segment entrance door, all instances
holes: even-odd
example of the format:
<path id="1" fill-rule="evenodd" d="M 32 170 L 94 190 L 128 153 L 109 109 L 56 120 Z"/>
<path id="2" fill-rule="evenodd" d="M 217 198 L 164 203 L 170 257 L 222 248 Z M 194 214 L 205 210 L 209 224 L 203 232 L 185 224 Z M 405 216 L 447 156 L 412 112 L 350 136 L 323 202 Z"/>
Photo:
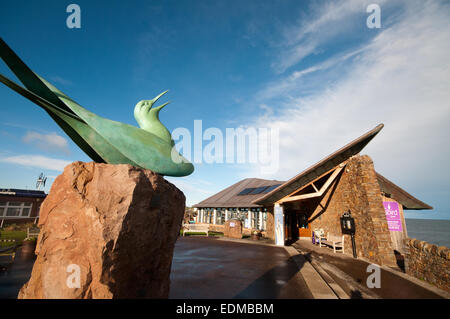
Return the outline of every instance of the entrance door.
<path id="1" fill-rule="evenodd" d="M 311 237 L 312 235 L 310 223 L 308 221 L 308 216 L 304 213 L 299 213 L 298 216 L 298 223 L 299 237 Z"/>

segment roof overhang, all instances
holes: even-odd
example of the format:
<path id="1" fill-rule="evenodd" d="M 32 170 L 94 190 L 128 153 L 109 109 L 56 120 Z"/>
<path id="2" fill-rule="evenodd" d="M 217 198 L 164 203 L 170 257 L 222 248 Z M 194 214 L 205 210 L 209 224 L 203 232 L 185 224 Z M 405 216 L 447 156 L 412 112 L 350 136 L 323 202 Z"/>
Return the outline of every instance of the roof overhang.
<path id="1" fill-rule="evenodd" d="M 377 177 L 380 187 L 381 191 L 388 197 L 393 199 L 402 205 L 404 210 L 420 210 L 433 209 L 433 207 L 423 202 L 411 195 L 401 188 L 390 181 L 379 173 L 376 173 Z"/>
<path id="2" fill-rule="evenodd" d="M 349 143 L 299 174 L 295 176 L 266 195 L 255 200 L 253 203 L 261 205 L 271 205 L 302 187 L 311 182 L 320 176 L 336 167 L 361 151 L 381 130 L 384 126 L 383 124 L 379 124 L 378 126 Z"/>

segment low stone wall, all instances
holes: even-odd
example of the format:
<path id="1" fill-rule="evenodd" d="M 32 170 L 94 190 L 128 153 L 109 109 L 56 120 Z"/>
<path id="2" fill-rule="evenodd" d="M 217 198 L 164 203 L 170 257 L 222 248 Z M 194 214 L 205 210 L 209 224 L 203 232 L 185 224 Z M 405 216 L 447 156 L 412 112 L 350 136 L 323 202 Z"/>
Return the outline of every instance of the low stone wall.
<path id="1" fill-rule="evenodd" d="M 209 229 L 210 231 L 223 233 L 225 229 L 225 226 L 223 225 L 219 225 L 209 224 Z"/>
<path id="2" fill-rule="evenodd" d="M 443 246 L 439 247 L 429 243 L 415 239 L 408 238 L 405 240 L 406 254 L 406 258 L 405 262 L 406 273 L 419 279 L 424 280 L 450 293 L 450 249 Z"/>
<path id="3" fill-rule="evenodd" d="M 224 225 L 212 224 L 206 224 L 204 225 L 209 225 L 209 229 L 210 231 L 224 233 L 225 226 Z M 251 232 L 252 230 L 248 228 L 243 228 L 243 230 L 242 232 L 244 236 L 251 236 Z M 262 231 L 262 236 L 265 237 L 268 235 L 267 231 Z"/>

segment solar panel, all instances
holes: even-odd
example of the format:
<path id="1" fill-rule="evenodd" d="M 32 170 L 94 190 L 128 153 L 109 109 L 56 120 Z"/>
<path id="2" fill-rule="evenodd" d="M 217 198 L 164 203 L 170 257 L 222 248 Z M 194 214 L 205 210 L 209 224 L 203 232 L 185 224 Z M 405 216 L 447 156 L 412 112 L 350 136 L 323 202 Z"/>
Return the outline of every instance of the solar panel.
<path id="1" fill-rule="evenodd" d="M 273 190 L 281 185 L 282 184 L 276 184 L 278 185 L 273 185 L 264 190 L 262 193 L 266 194 Z"/>
<path id="2" fill-rule="evenodd" d="M 255 189 L 251 192 L 250 191 L 249 196 L 251 193 L 251 195 L 263 193 L 262 192 L 268 187 L 270 186 L 261 186 L 263 187 L 259 187 Z"/>
<path id="3" fill-rule="evenodd" d="M 254 190 L 256 189 L 254 188 L 247 188 L 245 189 L 239 193 L 237 194 L 240 195 L 246 195 L 253 191 Z"/>

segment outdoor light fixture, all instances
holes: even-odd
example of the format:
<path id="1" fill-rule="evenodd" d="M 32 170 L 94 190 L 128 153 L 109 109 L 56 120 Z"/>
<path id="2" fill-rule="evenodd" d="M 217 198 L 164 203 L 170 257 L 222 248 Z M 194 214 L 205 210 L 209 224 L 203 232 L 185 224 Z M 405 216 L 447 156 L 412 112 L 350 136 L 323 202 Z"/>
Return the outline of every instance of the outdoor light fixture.
<path id="1" fill-rule="evenodd" d="M 342 233 L 351 235 L 352 244 L 353 256 L 355 258 L 357 258 L 356 249 L 355 239 L 354 237 L 356 229 L 355 224 L 354 218 L 351 216 L 350 209 L 348 212 L 344 212 L 344 213 L 340 219 L 341 223 L 341 225 Z"/>

